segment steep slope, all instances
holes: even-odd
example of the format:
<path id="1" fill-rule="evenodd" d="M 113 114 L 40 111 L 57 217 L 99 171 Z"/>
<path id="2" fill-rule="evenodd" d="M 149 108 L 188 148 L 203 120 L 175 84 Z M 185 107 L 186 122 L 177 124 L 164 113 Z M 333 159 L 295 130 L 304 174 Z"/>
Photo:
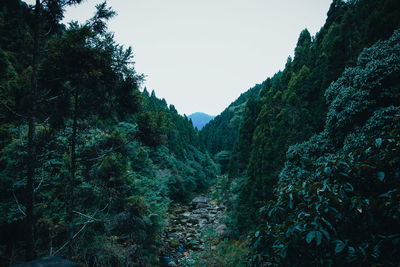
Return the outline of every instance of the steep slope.
<path id="1" fill-rule="evenodd" d="M 398 206 L 400 199 L 400 122 L 400 31 L 397 31 L 389 40 L 380 42 L 367 49 L 360 55 L 356 66 L 345 70 L 340 78 L 327 89 L 325 96 L 329 106 L 323 130 L 305 142 L 290 147 L 287 152 L 287 160 L 279 176 L 273 199 L 262 207 L 261 219 L 262 223 L 257 228 L 260 232 L 253 240 L 255 249 L 252 264 L 258 266 L 270 261 L 275 265 L 292 266 L 301 262 L 301 266 L 396 266 L 400 259 L 399 253 L 400 221 Z"/>
<path id="2" fill-rule="evenodd" d="M 208 124 L 204 127 L 200 133 L 200 137 L 203 142 L 208 150 L 212 154 L 225 150 L 231 150 L 234 143 L 237 137 L 241 119 L 242 119 L 244 108 L 246 101 L 250 98 L 257 98 L 262 86 L 258 84 L 244 93 L 241 94 L 238 99 L 231 103 L 221 114 L 217 116 Z"/>
<path id="3" fill-rule="evenodd" d="M 225 173 L 228 169 L 233 147 L 238 137 L 241 122 L 243 119 L 243 113 L 244 113 L 247 100 L 251 98 L 258 98 L 259 93 L 263 85 L 261 84 L 257 84 L 246 92 L 241 94 L 239 98 L 230 104 L 221 114 L 217 116 L 200 131 L 200 139 L 210 153 L 214 155 L 214 159 L 220 166 L 221 171 Z"/>
<path id="4" fill-rule="evenodd" d="M 398 153 L 398 130 L 395 126 L 398 116 L 398 89 L 400 84 L 397 67 L 398 53 L 398 32 L 391 40 L 377 44 L 360 55 L 364 48 L 371 46 L 380 40 L 387 40 L 400 25 L 400 2 L 393 0 L 378 1 L 369 0 L 347 1 L 335 0 L 331 5 L 326 23 L 314 38 L 306 29 L 300 34 L 293 59 L 289 58 L 284 70 L 263 82 L 258 98 L 248 99 L 239 123 L 241 127 L 235 134 L 237 138 L 224 143 L 224 138 L 232 136 L 224 132 L 228 124 L 210 124 L 201 132 L 202 140 L 213 153 L 222 158 L 230 177 L 224 184 L 230 187 L 231 231 L 235 236 L 252 236 L 250 265 L 299 266 L 347 265 L 356 262 L 356 266 L 370 265 L 376 260 L 378 266 L 395 266 L 399 233 L 393 226 L 397 224 L 398 212 L 391 208 L 398 200 L 392 193 L 399 191 L 398 170 L 392 163 L 399 159 L 391 153 Z M 364 229 L 353 236 L 348 230 L 356 228 L 359 223 Z M 380 216 L 385 219 L 386 230 L 375 230 L 381 222 Z M 385 209 L 378 198 L 389 199 Z M 346 221 L 343 228 L 335 223 L 342 220 Z M 368 187 L 376 189 L 369 198 Z M 384 150 L 374 149 L 374 142 Z M 323 214 L 331 209 L 337 214 Z M 388 157 L 393 157 L 393 161 L 385 162 Z M 382 253 L 386 247 L 389 255 Z M 384 149 L 381 142 L 388 142 Z M 329 136 L 324 135 L 329 127 Z M 295 145 L 306 141 L 303 145 Z"/>
<path id="5" fill-rule="evenodd" d="M 329 10 L 327 21 L 315 38 L 312 38 L 306 29 L 301 33 L 296 47 L 294 59 L 288 61 L 284 70 L 265 82 L 265 86 L 261 92 L 259 114 L 250 113 L 247 121 L 255 121 L 250 147 L 246 171 L 246 180 L 240 191 L 238 201 L 238 225 L 246 228 L 259 222 L 246 219 L 257 215 L 262 203 L 272 198 L 273 187 L 276 183 L 278 174 L 284 165 L 286 152 L 289 146 L 306 140 L 323 129 L 324 122 L 327 112 L 327 107 L 324 94 L 330 83 L 338 78 L 345 68 L 354 65 L 360 52 L 364 47 L 369 46 L 378 40 L 388 38 L 400 24 L 400 2 L 392 0 L 380 1 L 363 0 L 359 1 L 333 1 Z M 386 25 L 375 23 L 377 17 L 384 17 Z M 237 142 L 242 142 L 240 136 Z"/>
<path id="6" fill-rule="evenodd" d="M 188 116 L 189 119 L 192 120 L 193 126 L 199 130 L 200 130 L 214 118 L 216 116 L 212 116 L 201 112 L 197 112 Z"/>
<path id="7" fill-rule="evenodd" d="M 339 77 L 345 67 L 354 65 L 357 57 L 363 48 L 371 45 L 380 39 L 388 38 L 400 24 L 399 14 L 399 2 L 394 0 L 387 0 L 379 3 L 373 0 L 351 1 L 334 0 L 328 12 L 328 17 L 325 24 L 314 38 L 305 30 L 300 34 L 293 59 L 289 57 L 284 70 L 276 75 L 244 93 L 201 131 L 200 136 L 209 151 L 213 154 L 223 151 L 231 152 L 238 138 L 238 132 L 244 116 L 244 103 L 250 98 L 257 100 L 260 90 L 264 99 L 259 105 L 263 106 L 276 107 L 274 117 L 300 114 L 298 118 L 283 118 L 288 121 L 298 121 L 302 119 L 309 121 L 306 129 L 300 129 L 300 135 L 305 135 L 299 139 L 303 140 L 314 132 L 322 129 L 322 124 L 326 111 L 326 106 L 323 93 L 332 81 Z M 251 120 L 255 122 L 259 114 L 252 113 Z M 256 125 L 261 125 L 261 115 Z M 270 100 L 274 99 L 274 103 L 265 103 Z M 285 106 L 289 107 L 286 111 L 281 108 Z M 263 114 L 270 112 L 264 108 Z M 299 122 L 302 128 L 304 127 L 304 122 Z M 260 126 L 258 132 L 263 136 Z M 289 142 L 297 141 L 289 138 Z M 280 151 L 285 152 L 287 147 Z M 281 155 L 275 158 L 282 158 L 282 153 Z M 301 114 L 304 112 L 310 115 Z"/>

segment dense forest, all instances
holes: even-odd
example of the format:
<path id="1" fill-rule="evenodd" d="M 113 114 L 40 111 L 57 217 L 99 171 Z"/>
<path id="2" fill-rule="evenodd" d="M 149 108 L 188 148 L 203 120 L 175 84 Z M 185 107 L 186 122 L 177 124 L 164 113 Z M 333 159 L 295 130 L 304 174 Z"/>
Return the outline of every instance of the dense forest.
<path id="1" fill-rule="evenodd" d="M 244 94 L 202 130 L 200 135 L 207 148 L 226 175 L 224 179 L 219 181 L 225 188 L 224 196 L 230 207 L 229 221 L 232 238 L 247 239 L 251 250 L 247 256 L 247 264 L 255 266 L 397 266 L 399 261 L 400 231 L 399 203 L 400 169 L 399 133 L 400 73 L 400 32 L 395 30 L 400 27 L 400 2 L 393 0 L 376 1 L 370 0 L 348 1 L 334 0 L 328 12 L 326 23 L 314 37 L 307 30 L 301 31 L 293 57 L 288 58 L 285 68 Z"/>
<path id="2" fill-rule="evenodd" d="M 176 108 L 143 87 L 144 75 L 135 71 L 132 48 L 119 45 L 106 25 L 116 14 L 105 2 L 96 6 L 97 12 L 84 23 L 72 22 L 67 25 L 61 23 L 66 6 L 81 4 L 81 0 L 36 0 L 36 5 L 28 5 L 20 0 L 2 0 L 0 7 L 0 266 L 8 266 L 48 256 L 56 256 L 71 260 L 83 266 L 178 266 L 172 261 L 162 262 L 165 240 L 161 238 L 168 227 L 172 209 L 185 213 L 182 207 L 201 194 L 210 194 L 215 215 L 223 216 L 224 226 L 215 232 L 205 230 L 201 237 L 210 245 L 195 252 L 192 260 L 178 262 L 183 266 L 398 266 L 400 258 L 400 2 L 396 0 L 333 0 L 324 25 L 314 37 L 305 29 L 300 33 L 293 57 L 289 57 L 284 69 L 249 89 L 198 132 L 189 117 L 179 115 Z M 172 244 L 185 256 L 184 248 L 172 240 Z M 200 207 L 207 204 L 198 198 Z"/>
<path id="3" fill-rule="evenodd" d="M 5 266 L 48 255 L 62 256 L 88 266 L 152 266 L 158 262 L 159 233 L 163 230 L 169 205 L 175 201 L 186 201 L 197 192 L 205 189 L 215 176 L 215 165 L 200 144 L 198 134 L 187 117 L 180 116 L 173 105 L 168 106 L 164 99 L 158 99 L 154 92 L 138 91 L 143 77 L 134 71 L 132 60 L 132 50 L 114 42 L 113 34 L 107 31 L 107 22 L 115 14 L 105 3 L 98 5 L 96 14 L 84 24 L 72 23 L 66 26 L 59 23 L 64 7 L 81 1 L 38 1 L 34 8 L 18 0 L 8 0 L 0 2 L 0 85 L 1 103 L 0 132 L 1 136 L 0 181 L 0 265 Z"/>

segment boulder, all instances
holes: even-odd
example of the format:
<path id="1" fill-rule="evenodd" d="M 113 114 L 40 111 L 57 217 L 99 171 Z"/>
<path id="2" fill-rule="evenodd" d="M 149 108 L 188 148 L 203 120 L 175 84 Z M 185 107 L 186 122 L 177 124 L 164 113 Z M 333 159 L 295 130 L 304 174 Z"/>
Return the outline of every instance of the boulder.
<path id="1" fill-rule="evenodd" d="M 174 240 L 170 242 L 170 246 L 173 248 L 177 248 L 179 246 L 179 242 L 175 240 Z"/>
<path id="2" fill-rule="evenodd" d="M 209 215 L 208 213 L 203 213 L 205 214 L 201 214 L 200 218 L 208 220 L 210 216 Z"/>
<path id="3" fill-rule="evenodd" d="M 208 210 L 204 208 L 201 208 L 193 210 L 193 212 L 191 213 L 197 214 L 208 213 Z"/>
<path id="4" fill-rule="evenodd" d="M 179 266 L 173 261 L 172 261 L 168 263 L 168 266 Z"/>
<path id="5" fill-rule="evenodd" d="M 58 257 L 50 256 L 52 257 L 48 257 L 40 259 L 25 263 L 12 266 L 13 267 L 77 267 L 80 265 L 78 264 Z"/>
<path id="6" fill-rule="evenodd" d="M 207 220 L 205 219 L 200 219 L 199 222 L 199 227 L 202 228 L 207 224 Z"/>
<path id="7" fill-rule="evenodd" d="M 201 205 L 208 204 L 208 198 L 203 196 L 201 196 L 194 198 L 191 202 L 191 206 L 197 208 L 198 205 Z"/>
<path id="8" fill-rule="evenodd" d="M 209 204 L 205 203 L 197 203 L 196 206 L 196 208 L 208 208 L 209 206 Z"/>
<path id="9" fill-rule="evenodd" d="M 198 224 L 198 217 L 190 217 L 189 221 L 191 224 L 191 225 L 195 224 L 194 225 Z"/>
<path id="10" fill-rule="evenodd" d="M 222 225 L 219 225 L 216 229 L 217 234 L 220 236 L 225 236 L 226 234 L 227 226 L 224 224 L 220 224 Z"/>

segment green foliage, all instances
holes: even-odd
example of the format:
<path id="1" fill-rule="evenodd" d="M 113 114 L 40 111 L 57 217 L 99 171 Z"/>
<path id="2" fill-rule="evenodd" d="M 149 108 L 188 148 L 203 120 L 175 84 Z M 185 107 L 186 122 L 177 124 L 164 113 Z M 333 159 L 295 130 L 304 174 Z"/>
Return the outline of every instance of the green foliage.
<path id="1" fill-rule="evenodd" d="M 206 146 L 215 156 L 230 150 L 231 158 L 227 171 L 231 177 L 220 178 L 231 216 L 229 220 L 232 233 L 242 237 L 251 235 L 252 245 L 251 266 L 311 266 L 352 265 L 394 266 L 398 262 L 396 246 L 398 242 L 397 213 L 392 207 L 398 204 L 396 176 L 398 162 L 397 131 L 399 94 L 399 32 L 386 41 L 400 25 L 399 1 L 393 0 L 378 1 L 368 0 L 350 1 L 334 0 L 329 9 L 326 23 L 313 38 L 306 29 L 300 34 L 294 53 L 294 58 L 289 57 L 284 69 L 260 85 L 259 94 L 253 95 L 251 89 L 200 132 Z M 240 114 L 240 129 L 230 134 L 225 133 L 231 119 Z M 232 108 L 248 102 L 239 112 L 232 113 Z M 390 196 L 384 202 L 379 196 Z M 361 207 L 362 212 L 357 211 L 357 204 Z"/>
<path id="2" fill-rule="evenodd" d="M 243 119 L 240 126 L 239 137 L 235 145 L 232 153 L 230 158 L 229 167 L 229 174 L 231 177 L 236 175 L 240 175 L 245 172 L 248 164 L 251 150 L 252 140 L 254 132 L 256 125 L 256 120 L 258 115 L 260 111 L 260 106 L 259 101 L 253 98 L 249 98 L 246 104 L 244 115 Z"/>
<path id="3" fill-rule="evenodd" d="M 326 23 L 315 37 L 311 37 L 308 31 L 304 30 L 300 35 L 296 46 L 294 59 L 289 58 L 284 70 L 263 83 L 259 98 L 253 104 L 253 111 L 247 110 L 241 123 L 241 128 L 233 150 L 229 173 L 233 176 L 246 176 L 247 178 L 238 197 L 237 215 L 238 227 L 243 233 L 260 223 L 258 213 L 263 204 L 273 198 L 273 187 L 277 182 L 278 175 L 285 163 L 286 152 L 290 146 L 307 140 L 323 129 L 327 112 L 328 135 L 334 136 L 335 142 L 329 145 L 335 147 L 340 146 L 347 133 L 346 127 L 351 128 L 352 123 L 363 124 L 370 115 L 369 111 L 377 108 L 376 101 L 381 101 L 387 105 L 391 104 L 396 105 L 398 90 L 398 79 L 396 75 L 398 68 L 395 56 L 380 60 L 381 54 L 375 51 L 385 50 L 393 56 L 394 43 L 381 43 L 379 48 L 375 48 L 361 55 L 358 68 L 344 69 L 349 66 L 354 66 L 361 51 L 364 47 L 384 38 L 388 38 L 394 30 L 400 26 L 398 2 L 387 0 L 379 4 L 375 1 L 365 0 L 361 1 L 334 1 L 331 5 Z M 375 31 L 383 25 L 373 23 L 377 14 L 388 19 L 384 30 Z M 378 91 L 384 79 L 392 89 L 389 95 Z M 337 108 L 328 112 L 327 105 L 336 104 Z M 352 114 L 354 120 L 349 120 L 348 114 Z M 212 133 L 208 142 L 213 142 Z M 345 75 L 338 79 L 343 70 Z M 381 79 L 373 79 L 378 74 Z M 331 82 L 336 80 L 333 84 L 326 90 Z M 218 150 L 231 150 L 231 147 Z M 376 83 L 366 82 L 368 79 Z M 343 86 L 347 88 L 339 91 Z M 349 101 L 353 105 L 347 105 Z M 220 129 L 213 131 L 217 133 Z M 325 92 L 327 97 L 325 102 Z"/>
<path id="4" fill-rule="evenodd" d="M 261 208 L 261 219 L 263 223 L 259 226 L 260 236 L 252 241 L 257 245 L 251 259 L 254 265 L 269 262 L 273 265 L 308 266 L 349 266 L 395 266 L 399 260 L 399 212 L 397 208 L 399 203 L 399 189 L 400 137 L 399 118 L 400 114 L 398 88 L 400 81 L 398 64 L 400 63 L 400 34 L 398 30 L 389 40 L 380 42 L 365 50 L 360 56 L 356 67 L 346 70 L 340 78 L 330 86 L 326 93 L 327 99 L 330 104 L 324 131 L 303 143 L 290 147 L 287 154 L 288 160 L 280 174 L 278 184 L 274 190 L 275 197 Z"/>
<path id="5" fill-rule="evenodd" d="M 214 161 L 219 164 L 221 172 L 224 173 L 226 173 L 229 163 L 231 156 L 231 151 L 225 151 L 225 150 L 217 153 L 214 157 Z"/>
<path id="6" fill-rule="evenodd" d="M 376 43 L 372 48 L 366 50 L 360 55 L 359 62 L 356 68 L 347 69 L 340 78 L 330 86 L 326 92 L 326 98 L 331 107 L 327 114 L 326 129 L 329 135 L 334 136 L 335 141 L 339 142 L 343 141 L 343 136 L 348 134 L 347 129 L 354 127 L 354 123 L 362 125 L 366 119 L 370 117 L 372 111 L 383 106 L 397 105 L 399 97 L 399 80 L 400 60 L 399 55 L 400 47 L 397 38 L 393 37 L 388 41 Z M 380 90 L 383 86 L 386 90 Z"/>
<path id="7" fill-rule="evenodd" d="M 45 1 L 40 10 L 39 34 L 41 38 L 39 53 L 34 52 L 34 11 L 20 0 L 5 0 L 0 3 L 0 237 L 0 264 L 6 266 L 23 261 L 31 221 L 33 225 L 37 257 L 53 254 L 70 258 L 87 266 L 157 266 L 158 235 L 163 231 L 169 206 L 172 201 L 188 201 L 195 194 L 207 189 L 218 169 L 224 174 L 217 180 L 217 194 L 229 209 L 228 232 L 238 236 L 249 235 L 250 247 L 241 241 L 224 241 L 198 255 L 197 265 L 237 266 L 246 263 L 257 266 L 396 266 L 399 261 L 399 199 L 400 31 L 384 42 L 400 25 L 399 0 L 383 0 L 333 1 L 325 24 L 314 38 L 306 29 L 300 35 L 292 58 L 288 59 L 285 69 L 243 94 L 200 132 L 196 131 L 188 117 L 179 115 L 174 107 L 145 89 L 141 94 L 138 89 L 144 76 L 136 73 L 132 63 L 132 49 L 118 45 L 107 28 L 107 21 L 116 14 L 104 3 L 98 5 L 95 16 L 82 25 L 75 22 L 67 26 L 60 24 L 65 6 L 81 1 Z M 31 93 L 34 78 L 38 79 L 37 93 Z M 33 179 L 33 191 L 29 185 L 28 176 Z"/>
<path id="8" fill-rule="evenodd" d="M 42 27 L 52 24 L 51 31 L 41 39 L 41 47 L 47 52 L 39 54 L 38 67 L 38 92 L 36 101 L 35 148 L 33 184 L 34 188 L 34 230 L 36 257 L 55 255 L 72 259 L 86 266 L 155 266 L 158 262 L 159 235 L 164 229 L 169 206 L 172 201 L 187 201 L 194 194 L 208 188 L 217 169 L 211 158 L 200 145 L 198 134 L 188 119 L 179 115 L 173 106 L 168 107 L 166 101 L 138 90 L 143 76 L 136 73 L 132 63 L 132 50 L 116 43 L 111 32 L 107 32 L 107 22 L 115 13 L 104 3 L 100 4 L 94 17 L 82 25 L 74 22 L 67 27 L 58 23 L 65 5 L 80 1 L 46 1 L 41 13 Z M 26 253 L 27 209 L 30 203 L 27 186 L 28 142 L 28 119 L 31 114 L 25 103 L 31 103 L 29 88 L 32 71 L 31 62 L 24 57 L 32 57 L 32 11 L 24 4 L 16 0 L 11 0 L 0 3 L 0 94 L 1 98 L 0 115 L 1 154 L 0 161 L 0 265 L 8 266 L 23 261 Z M 13 22 L 16 27 L 12 29 L 9 22 Z M 47 17 L 51 13 L 56 17 Z"/>
<path id="9" fill-rule="evenodd" d="M 260 85 L 256 85 L 245 93 L 244 93 L 235 101 L 219 115 L 216 117 L 201 130 L 200 135 L 200 139 L 207 149 L 212 155 L 224 150 L 231 150 L 234 144 L 238 137 L 240 124 L 242 119 L 246 101 L 250 98 L 257 98 L 262 86 Z"/>
<path id="10" fill-rule="evenodd" d="M 201 251 L 192 253 L 191 252 L 190 259 L 183 262 L 183 266 L 222 266 L 231 267 L 242 266 L 246 266 L 246 260 L 245 255 L 250 251 L 247 245 L 244 241 L 228 240 L 229 239 L 220 240 L 220 238 L 214 229 L 210 228 L 205 228 L 201 234 L 201 238 L 205 240 L 205 249 Z"/>
<path id="11" fill-rule="evenodd" d="M 242 241 L 231 241 L 225 240 L 215 245 L 209 246 L 206 250 L 199 253 L 194 253 L 192 261 L 184 262 L 184 266 L 214 266 L 239 267 L 243 267 L 247 265 L 245 257 L 249 250 L 246 244 Z"/>

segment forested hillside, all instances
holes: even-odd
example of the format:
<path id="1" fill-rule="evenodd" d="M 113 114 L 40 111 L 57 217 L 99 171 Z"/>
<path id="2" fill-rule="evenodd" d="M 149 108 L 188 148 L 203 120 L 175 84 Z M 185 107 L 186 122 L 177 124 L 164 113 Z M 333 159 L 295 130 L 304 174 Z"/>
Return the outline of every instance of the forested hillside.
<path id="1" fill-rule="evenodd" d="M 238 146 L 251 135 L 251 146 L 247 146 L 235 156 L 240 159 L 242 152 L 250 156 L 241 158 L 248 161 L 246 173 L 247 179 L 241 190 L 239 209 L 243 209 L 245 213 L 249 211 L 255 212 L 262 206 L 262 202 L 272 197 L 272 187 L 276 183 L 278 175 L 284 164 L 286 152 L 289 146 L 306 140 L 316 133 L 322 130 L 327 111 L 327 104 L 324 94 L 330 83 L 338 78 L 346 67 L 354 66 L 358 56 L 362 49 L 371 45 L 378 40 L 388 38 L 400 26 L 398 1 L 388 1 L 380 2 L 368 1 L 334 1 L 331 5 L 326 23 L 313 39 L 306 29 L 300 34 L 293 59 L 289 59 L 284 70 L 265 82 L 266 86 L 262 90 L 259 105 L 260 113 L 252 112 L 246 120 L 256 123 L 251 127 L 246 128 L 255 130 L 250 134 L 245 132 L 245 137 L 238 137 Z M 242 224 L 246 226 L 255 225 L 259 222 L 252 221 Z M 381 18 L 385 20 L 384 25 L 380 22 Z M 244 218 L 249 218 L 248 214 L 244 214 Z"/>
<path id="2" fill-rule="evenodd" d="M 119 45 L 106 25 L 117 14 L 105 2 L 97 5 L 95 15 L 84 23 L 72 22 L 67 25 L 61 23 L 66 7 L 80 4 L 82 0 L 36 0 L 36 5 L 28 5 L 20 0 L 1 0 L 0 8 L 0 266 L 8 266 L 48 256 L 58 256 L 84 266 L 397 266 L 400 261 L 400 2 L 396 0 L 332 0 L 325 23 L 315 37 L 306 29 L 300 33 L 293 56 L 288 58 L 284 69 L 249 89 L 200 131 L 195 129 L 190 118 L 180 115 L 174 106 L 143 86 L 145 75 L 136 72 L 132 48 Z"/>
<path id="3" fill-rule="evenodd" d="M 389 40 L 379 42 L 362 52 L 355 67 L 346 69 L 340 78 L 331 84 L 325 93 L 326 100 L 329 106 L 323 130 L 305 142 L 289 147 L 284 165 L 280 172 L 277 183 L 270 201 L 264 200 L 258 214 L 260 223 L 253 241 L 255 250 L 252 262 L 257 265 L 269 261 L 279 265 L 295 265 L 342 266 L 350 264 L 360 266 L 394 266 L 399 263 L 400 221 L 399 213 L 400 135 L 400 31 L 396 31 Z"/>
<path id="4" fill-rule="evenodd" d="M 212 161 L 201 147 L 197 132 L 187 118 L 179 115 L 173 105 L 168 106 L 165 100 L 156 98 L 155 93 L 139 92 L 142 76 L 135 72 L 132 61 L 133 56 L 131 48 L 125 48 L 115 42 L 113 34 L 107 31 L 107 21 L 116 14 L 104 3 L 98 5 L 96 14 L 84 24 L 73 23 L 67 26 L 60 24 L 64 7 L 81 1 L 37 1 L 35 7 L 18 0 L 0 1 L 0 93 L 1 97 L 0 130 L 1 137 L 0 180 L 0 265 L 4 266 L 43 256 L 54 255 L 71 259 L 85 266 L 150 266 L 158 264 L 160 242 L 159 235 L 164 229 L 168 209 L 171 202 L 184 202 L 208 187 L 216 171 Z"/>
<path id="5" fill-rule="evenodd" d="M 293 58 L 289 57 L 284 69 L 262 83 L 259 95 L 253 95 L 252 90 L 237 100 L 243 107 L 235 113 L 230 106 L 201 132 L 202 139 L 218 163 L 223 154 L 222 171 L 229 175 L 222 184 L 230 187 L 230 193 L 223 194 L 231 208 L 230 224 L 232 236 L 241 237 L 250 236 L 251 255 L 246 264 L 257 266 L 339 266 L 350 264 L 361 266 L 394 266 L 398 263 L 399 229 L 398 199 L 399 181 L 399 97 L 400 75 L 398 65 L 400 61 L 399 32 L 394 31 L 400 27 L 400 3 L 394 0 L 374 1 L 370 0 L 348 1 L 334 0 L 329 9 L 326 23 L 314 38 L 306 29 L 300 34 Z M 239 131 L 225 131 L 234 116 L 239 116 Z"/>
<path id="6" fill-rule="evenodd" d="M 257 98 L 261 88 L 261 85 L 256 85 L 243 94 L 226 108 L 221 114 L 217 116 L 200 131 L 200 139 L 210 153 L 214 155 L 215 161 L 219 163 L 223 172 L 226 172 L 232 152 L 232 147 L 239 135 L 240 124 L 243 119 L 243 115 L 245 108 L 246 101 L 251 98 Z"/>

